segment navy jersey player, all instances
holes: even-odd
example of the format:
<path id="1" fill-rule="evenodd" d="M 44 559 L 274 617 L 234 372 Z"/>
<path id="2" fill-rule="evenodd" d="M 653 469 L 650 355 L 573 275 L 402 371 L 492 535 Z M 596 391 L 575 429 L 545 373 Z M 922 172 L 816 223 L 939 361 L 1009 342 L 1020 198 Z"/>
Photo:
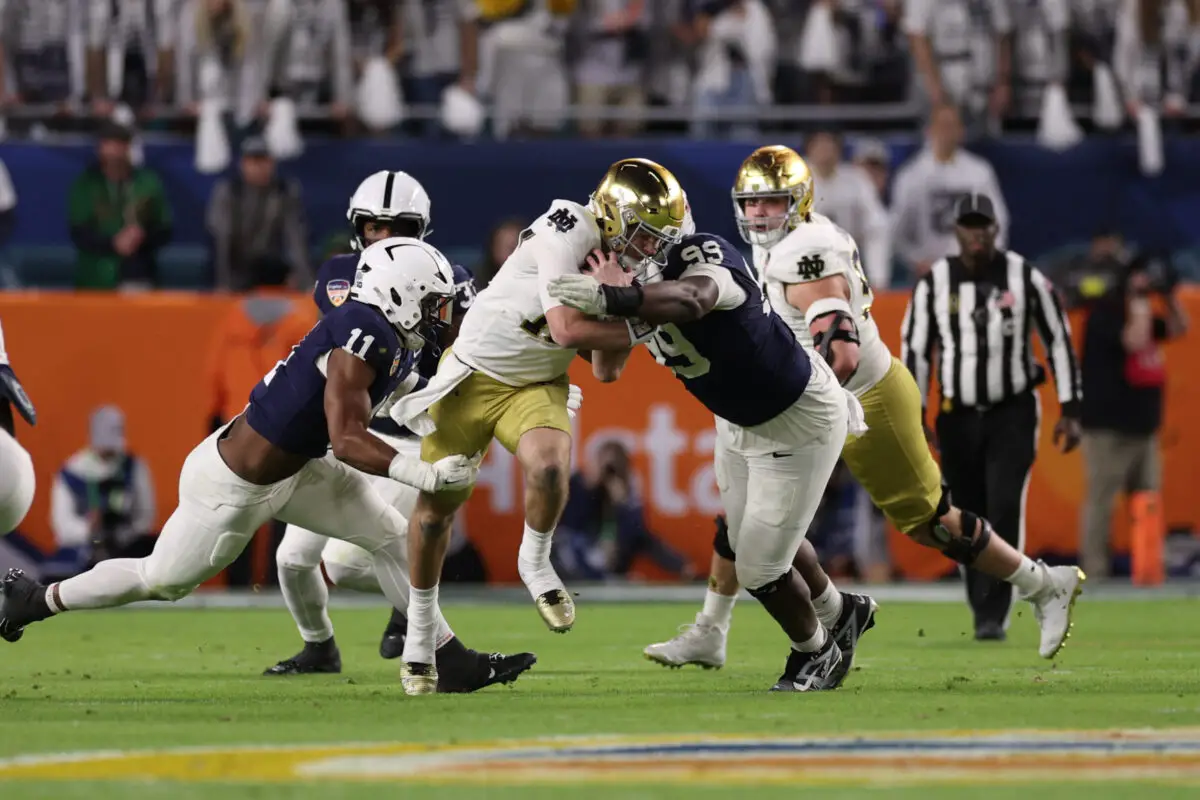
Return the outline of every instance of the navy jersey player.
<path id="1" fill-rule="evenodd" d="M 304 644 L 302 651 L 268 668 L 264 674 L 279 675 L 341 672 L 341 659 L 328 613 L 328 591 L 320 564 L 333 585 L 371 593 L 381 592 L 369 554 L 355 545 L 318 534 L 295 525 L 288 525 L 276 554 L 278 576 L 284 600 L 295 621 Z M 362 180 L 350 199 L 346 216 L 352 230 L 351 247 L 357 252 L 384 238 L 403 236 L 423 240 L 430 227 L 431 202 L 425 189 L 415 178 L 403 172 L 379 171 Z M 440 667 L 438 691 L 468 691 L 495 683 L 510 681 L 537 661 L 533 654 L 476 654 L 453 638 L 436 652 Z M 453 265 L 455 295 L 450 327 L 441 329 L 439 339 L 423 346 L 418 363 L 416 388 L 435 372 L 441 348 L 450 345 L 476 293 L 471 275 L 461 266 Z M 346 302 L 360 256 L 352 253 L 333 256 L 319 268 L 312 298 L 322 317 Z M 419 458 L 420 440 L 383 413 L 371 419 L 370 430 L 401 453 Z M 411 487 L 378 477 L 372 481 L 380 496 L 407 518 L 411 513 L 417 493 Z M 401 610 L 393 608 L 380 645 L 380 656 L 393 659 L 401 654 L 408 621 Z"/>
<path id="2" fill-rule="evenodd" d="M 684 237 L 670 252 L 660 278 L 639 286 L 610 256 L 594 256 L 592 274 L 558 277 L 548 288 L 553 297 L 588 314 L 636 319 L 659 328 L 647 345 L 659 363 L 671 369 L 690 393 L 716 415 L 714 468 L 725 511 L 739 579 L 773 616 L 792 642 L 786 668 L 773 690 L 805 691 L 835 688 L 842 653 L 817 618 L 809 594 L 792 563 L 842 449 L 848 429 L 861 430 L 861 407 L 841 386 L 826 363 L 799 346 L 788 325 L 770 309 L 755 275 L 734 248 L 723 239 L 706 233 Z"/>
<path id="3" fill-rule="evenodd" d="M 347 539 L 371 554 L 383 592 L 395 607 L 406 608 L 409 590 L 404 539 L 405 519 L 378 496 L 366 475 L 381 475 L 428 490 L 472 485 L 478 468 L 466 458 L 454 457 L 430 465 L 402 455 L 367 430 L 372 412 L 411 378 L 418 348 L 448 315 L 454 293 L 451 267 L 440 252 L 418 240 L 399 238 L 382 241 L 365 251 L 346 303 L 322 319 L 254 389 L 245 412 L 197 446 L 185 460 L 180 477 L 179 506 L 167 521 L 151 555 L 145 558 L 105 560 L 85 573 L 46 587 L 13 569 L 4 577 L 0 637 L 15 642 L 28 624 L 70 610 L 108 608 L 142 600 L 177 600 L 222 570 L 240 554 L 260 526 L 274 517 L 329 536 Z M 439 643 L 454 637 L 439 612 L 437 619 Z"/>

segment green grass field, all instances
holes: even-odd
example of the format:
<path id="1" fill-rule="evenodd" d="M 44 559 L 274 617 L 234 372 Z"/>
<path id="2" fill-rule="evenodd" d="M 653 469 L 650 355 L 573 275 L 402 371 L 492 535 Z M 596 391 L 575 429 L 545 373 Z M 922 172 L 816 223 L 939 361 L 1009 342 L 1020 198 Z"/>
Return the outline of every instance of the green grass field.
<path id="1" fill-rule="evenodd" d="M 565 637 L 546 633 L 532 606 L 451 605 L 446 613 L 464 642 L 476 648 L 535 651 L 540 662 L 516 684 L 466 696 L 404 697 L 395 663 L 379 660 L 376 649 L 386 610 L 334 610 L 345 673 L 339 676 L 262 678 L 261 670 L 297 649 L 297 634 L 284 610 L 135 610 L 73 614 L 31 627 L 21 643 L 0 648 L 1 757 L 97 750 L 124 750 L 370 742 L 452 744 L 558 736 L 633 735 L 786 737 L 915 734 L 967 730 L 1194 729 L 1178 735 L 1199 743 L 1200 713 L 1200 600 L 1080 602 L 1074 637 L 1054 663 L 1037 658 L 1035 626 L 1027 611 L 1015 619 L 1007 644 L 980 644 L 971 640 L 966 607 L 947 604 L 882 603 L 877 627 L 864 638 L 854 672 L 840 692 L 806 695 L 769 694 L 787 651 L 763 611 L 744 600 L 736 611 L 728 664 L 722 671 L 667 670 L 642 659 L 641 647 L 668 636 L 697 609 L 680 604 L 589 604 L 583 598 L 576 629 Z M 386 795 L 521 797 L 717 797 L 747 785 L 758 796 L 795 796 L 805 781 L 747 757 L 655 775 L 656 757 L 635 772 L 611 765 L 589 783 L 564 790 L 536 767 L 502 780 L 491 772 L 486 789 L 468 781 L 469 764 L 445 767 L 433 778 L 387 777 L 379 784 L 377 761 L 331 777 L 291 776 L 276 754 L 233 754 L 23 766 L 9 760 L 0 768 L 7 797 L 88 798 L 363 798 Z M 1142 797 L 1153 780 L 1155 797 L 1196 797 L 1200 787 L 1200 750 L 1187 760 L 1187 781 L 1168 780 L 1153 762 L 1125 775 L 1097 772 L 1082 761 L 1048 763 L 1033 784 L 1013 785 L 1002 755 L 982 778 L 978 771 L 925 786 L 921 770 L 896 769 L 895 780 L 871 778 L 852 764 L 809 775 L 825 797 L 1009 797 L 1034 791 L 1037 797 Z"/>

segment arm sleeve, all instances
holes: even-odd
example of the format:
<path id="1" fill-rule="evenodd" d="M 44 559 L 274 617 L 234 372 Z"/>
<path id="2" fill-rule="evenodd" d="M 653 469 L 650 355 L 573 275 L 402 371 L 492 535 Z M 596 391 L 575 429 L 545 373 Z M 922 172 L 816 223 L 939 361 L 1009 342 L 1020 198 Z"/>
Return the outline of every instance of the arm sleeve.
<path id="1" fill-rule="evenodd" d="M 902 326 L 902 336 L 901 359 L 914 377 L 920 390 L 922 407 L 926 405 L 931 379 L 931 357 L 936 335 L 930 275 L 918 281 L 906 310 Z"/>
<path id="2" fill-rule="evenodd" d="M 694 264 L 687 267 L 681 274 L 680 279 L 696 277 L 704 277 L 709 278 L 715 282 L 718 288 L 718 297 L 714 310 L 731 310 L 740 306 L 746 301 L 747 295 L 744 289 L 737 283 L 729 269 L 718 265 L 708 264 Z"/>
<path id="3" fill-rule="evenodd" d="M 1035 301 L 1033 309 L 1040 337 L 1049 355 L 1050 366 L 1054 376 L 1059 400 L 1065 413 L 1076 413 L 1082 400 L 1080 372 L 1073 346 L 1068 318 L 1050 281 L 1036 268 L 1030 267 L 1030 282 L 1034 290 Z"/>

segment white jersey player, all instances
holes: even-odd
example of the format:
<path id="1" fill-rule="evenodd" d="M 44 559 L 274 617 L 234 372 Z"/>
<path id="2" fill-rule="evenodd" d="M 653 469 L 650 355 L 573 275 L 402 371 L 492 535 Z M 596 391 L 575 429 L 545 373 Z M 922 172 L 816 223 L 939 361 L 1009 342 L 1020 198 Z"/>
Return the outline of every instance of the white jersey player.
<path id="1" fill-rule="evenodd" d="M 328 610 L 328 591 L 320 568 L 323 560 L 329 580 L 337 587 L 382 594 L 370 554 L 356 545 L 289 524 L 275 556 L 281 590 L 304 643 L 303 650 L 265 670 L 266 676 L 341 672 L 341 660 Z M 423 240 L 429 229 L 431 203 L 424 186 L 405 172 L 381 171 L 368 176 L 352 195 L 347 213 L 355 253 L 334 256 L 319 268 L 313 299 L 323 317 L 344 304 L 359 264 L 359 252 L 381 239 L 402 236 Z M 473 691 L 495 683 L 508 683 L 537 661 L 533 654 L 475 653 L 455 638 L 444 643 L 437 652 L 440 692 Z M 455 296 L 451 326 L 441 331 L 441 341 L 425 344 L 412 376 L 413 386 L 434 375 L 441 346 L 448 344 L 476 292 L 469 272 L 454 264 Z M 401 453 L 419 458 L 419 439 L 381 413 L 372 420 L 369 431 Z M 382 499 L 408 520 L 416 501 L 416 489 L 385 477 L 370 476 L 371 483 Z M 408 623 L 401 609 L 394 608 L 380 644 L 380 654 L 384 659 L 400 657 Z"/>
<path id="2" fill-rule="evenodd" d="M 664 267 L 668 248 L 680 240 L 687 210 L 681 197 L 663 207 L 647 199 L 662 196 L 670 174 L 654 162 L 632 159 L 613 164 L 586 206 L 558 199 L 520 235 L 518 246 L 465 317 L 458 338 L 428 387 L 400 400 L 392 409 L 392 419 L 426 434 L 422 442 L 422 458 L 431 463 L 452 454 L 474 457 L 483 453 L 494 438 L 517 457 L 526 480 L 525 522 L 517 569 L 546 625 L 554 632 L 570 631 L 575 619 L 574 604 L 549 561 L 551 538 L 566 501 L 570 469 L 571 427 L 567 412 L 568 368 L 578 352 L 589 351 L 594 375 L 601 381 L 616 380 L 632 347 L 653 331 L 635 319 L 619 324 L 597 320 L 550 297 L 547 287 L 554 278 L 577 273 L 611 255 L 643 278 Z M 469 495 L 469 491 L 423 492 L 409 526 L 413 591 L 402 668 L 406 691 L 413 695 L 432 692 L 437 679 L 432 657 L 431 609 L 435 608 L 442 555 L 453 514 Z"/>

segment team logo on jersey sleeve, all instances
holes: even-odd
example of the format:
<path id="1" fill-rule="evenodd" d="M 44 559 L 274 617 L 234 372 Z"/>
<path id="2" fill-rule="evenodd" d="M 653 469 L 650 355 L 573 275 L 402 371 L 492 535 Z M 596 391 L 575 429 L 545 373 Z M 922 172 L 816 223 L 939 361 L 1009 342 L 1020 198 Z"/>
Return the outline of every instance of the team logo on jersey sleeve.
<path id="1" fill-rule="evenodd" d="M 396 353 L 389 372 L 389 376 L 395 376 L 401 363 L 404 351 L 399 349 Z"/>
<path id="2" fill-rule="evenodd" d="M 350 285 L 349 281 L 341 279 L 329 280 L 326 285 L 326 292 L 329 300 L 334 307 L 338 307 L 344 303 L 348 297 L 350 290 Z"/>

